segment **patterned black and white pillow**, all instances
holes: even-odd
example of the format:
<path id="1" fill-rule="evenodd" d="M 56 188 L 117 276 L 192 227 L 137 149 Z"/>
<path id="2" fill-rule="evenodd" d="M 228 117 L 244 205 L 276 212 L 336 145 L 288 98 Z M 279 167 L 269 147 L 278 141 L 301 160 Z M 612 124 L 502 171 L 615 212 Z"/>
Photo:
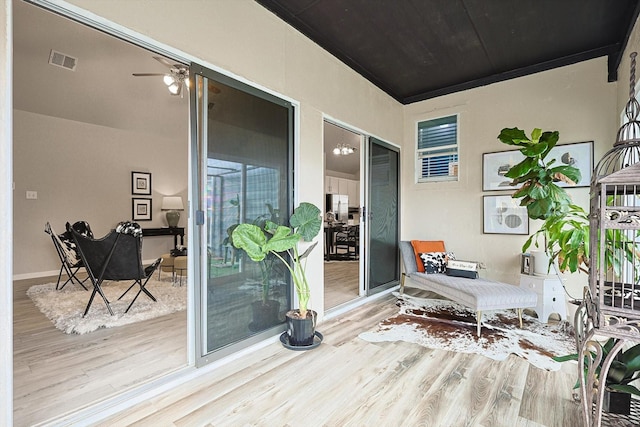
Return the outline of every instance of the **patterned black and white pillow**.
<path id="1" fill-rule="evenodd" d="M 429 252 L 427 253 L 420 253 L 419 255 L 423 262 L 426 275 L 427 274 L 435 274 L 439 273 L 442 274 L 446 273 L 447 260 L 455 260 L 454 252 Z"/>

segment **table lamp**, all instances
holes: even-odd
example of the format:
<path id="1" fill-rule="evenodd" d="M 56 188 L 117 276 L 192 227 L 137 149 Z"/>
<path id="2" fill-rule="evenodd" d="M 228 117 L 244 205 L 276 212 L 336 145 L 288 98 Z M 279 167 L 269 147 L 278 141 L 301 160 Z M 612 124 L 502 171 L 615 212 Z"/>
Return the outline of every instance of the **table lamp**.
<path id="1" fill-rule="evenodd" d="M 166 217 L 169 227 L 177 227 L 180 217 L 180 212 L 178 211 L 184 210 L 182 199 L 180 196 L 164 196 L 162 203 L 161 210 L 166 211 Z"/>

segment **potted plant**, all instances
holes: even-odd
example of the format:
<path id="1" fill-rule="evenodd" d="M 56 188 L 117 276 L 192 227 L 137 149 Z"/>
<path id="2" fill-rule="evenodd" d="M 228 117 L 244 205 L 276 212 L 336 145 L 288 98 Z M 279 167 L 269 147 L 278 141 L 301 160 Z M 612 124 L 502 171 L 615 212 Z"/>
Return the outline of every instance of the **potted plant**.
<path id="1" fill-rule="evenodd" d="M 269 253 L 261 260 L 256 262 L 260 271 L 261 299 L 252 303 L 252 323 L 248 326 L 252 330 L 260 330 L 272 326 L 281 322 L 279 315 L 280 311 L 280 302 L 270 297 L 271 288 L 277 281 L 277 273 L 279 261 L 275 255 Z M 263 232 L 266 231 L 266 224 L 270 222 L 278 225 L 280 221 L 279 211 L 273 208 L 272 204 L 266 203 L 269 213 L 261 215 L 252 221 L 252 224 L 260 228 Z M 227 236 L 222 244 L 231 245 L 234 251 L 242 249 L 236 247 L 233 243 L 233 233 L 240 224 L 236 223 L 227 228 Z"/>
<path id="2" fill-rule="evenodd" d="M 640 397 L 640 390 L 636 386 L 629 384 L 640 378 L 640 343 L 618 353 L 612 362 L 605 381 L 605 391 L 603 403 L 603 411 L 628 415 L 630 412 L 630 400 L 632 394 Z M 609 338 L 602 347 L 602 357 L 599 366 L 596 367 L 596 380 L 599 380 L 602 364 L 618 341 L 616 338 Z M 562 362 L 571 360 L 578 361 L 578 354 L 574 353 L 566 356 L 554 357 L 555 361 Z M 574 390 L 580 387 L 579 379 L 574 386 Z M 597 356 L 592 352 L 590 356 L 585 356 L 593 359 Z"/>
<path id="3" fill-rule="evenodd" d="M 517 128 L 504 128 L 500 133 L 497 139 L 508 145 L 516 146 L 525 157 L 523 161 L 511 167 L 505 176 L 512 179 L 511 185 L 523 185 L 512 194 L 512 198 L 522 198 L 520 205 L 526 207 L 529 218 L 543 220 L 542 226 L 526 240 L 522 248 L 523 253 L 527 251 L 533 243 L 539 248 L 539 237 L 543 239 L 543 249 L 548 258 L 546 273 L 552 264 L 557 261 L 560 271 L 575 273 L 576 271 L 589 272 L 589 215 L 583 208 L 572 203 L 571 198 L 564 188 L 558 186 L 556 182 L 565 182 L 573 185 L 581 179 L 580 170 L 570 165 L 555 165 L 555 160 L 547 161 L 546 157 L 559 141 L 559 133 L 555 131 L 543 131 L 538 128 L 533 130 L 529 138 L 524 131 Z M 634 238 L 621 230 L 609 230 L 613 235 L 608 238 L 605 247 L 605 264 L 615 275 L 619 275 L 622 268 L 622 260 L 614 256 L 615 250 L 624 250 L 626 261 L 634 263 L 640 260 L 640 256 L 635 249 Z"/>
<path id="4" fill-rule="evenodd" d="M 295 210 L 289 221 L 290 226 L 278 225 L 271 221 L 266 221 L 264 228 L 249 223 L 239 224 L 232 233 L 233 244 L 236 248 L 243 249 L 254 262 L 261 262 L 270 254 L 276 257 L 289 270 L 298 298 L 299 308 L 286 313 L 289 330 L 288 334 L 289 344 L 293 346 L 310 346 L 314 341 L 317 312 L 308 309 L 310 290 L 305 272 L 306 266 L 306 258 L 318 243 L 312 243 L 301 253 L 301 241 L 310 242 L 320 231 L 322 224 L 319 208 L 312 204 L 303 202 Z"/>
<path id="5" fill-rule="evenodd" d="M 547 156 L 556 145 L 560 134 L 556 131 L 543 131 L 536 127 L 529 138 L 524 131 L 517 128 L 503 128 L 497 138 L 505 144 L 517 147 L 526 159 L 508 169 L 505 176 L 512 179 L 511 186 L 522 185 L 511 197 L 522 199 L 520 205 L 526 207 L 529 218 L 544 220 L 543 224 L 538 231 L 530 236 L 523 246 L 522 251 L 526 252 L 533 242 L 538 247 L 538 238 L 543 236 L 544 242 L 543 250 L 548 257 L 547 270 L 558 259 L 561 271 L 568 270 L 574 272 L 588 265 L 588 240 L 589 235 L 588 216 L 584 209 L 572 203 L 571 196 L 556 183 L 563 182 L 573 185 L 581 179 L 580 170 L 570 165 L 555 165 L 555 159 L 547 160 Z"/>

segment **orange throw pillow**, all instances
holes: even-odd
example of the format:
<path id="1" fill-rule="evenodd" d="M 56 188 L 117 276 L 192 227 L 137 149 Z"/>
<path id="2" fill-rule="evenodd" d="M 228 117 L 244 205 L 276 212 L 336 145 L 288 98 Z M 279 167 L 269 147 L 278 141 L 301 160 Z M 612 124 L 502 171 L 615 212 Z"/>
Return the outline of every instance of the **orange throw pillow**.
<path id="1" fill-rule="evenodd" d="M 418 271 L 424 273 L 425 271 L 423 262 L 419 255 L 420 253 L 435 252 L 445 252 L 445 246 L 444 241 L 430 241 L 410 240 L 413 247 Z"/>

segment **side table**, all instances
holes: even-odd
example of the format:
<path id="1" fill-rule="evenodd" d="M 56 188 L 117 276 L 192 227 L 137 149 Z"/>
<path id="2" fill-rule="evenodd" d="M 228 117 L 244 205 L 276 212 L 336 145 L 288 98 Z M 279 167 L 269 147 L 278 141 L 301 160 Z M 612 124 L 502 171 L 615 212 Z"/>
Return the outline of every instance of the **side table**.
<path id="1" fill-rule="evenodd" d="M 560 279 L 555 275 L 531 275 L 521 274 L 520 282 L 520 286 L 532 290 L 538 294 L 538 302 L 535 310 L 538 316 L 538 320 L 542 323 L 547 323 L 550 314 L 555 313 L 559 315 L 561 320 L 567 320 L 566 305 L 566 300 L 562 283 Z"/>

